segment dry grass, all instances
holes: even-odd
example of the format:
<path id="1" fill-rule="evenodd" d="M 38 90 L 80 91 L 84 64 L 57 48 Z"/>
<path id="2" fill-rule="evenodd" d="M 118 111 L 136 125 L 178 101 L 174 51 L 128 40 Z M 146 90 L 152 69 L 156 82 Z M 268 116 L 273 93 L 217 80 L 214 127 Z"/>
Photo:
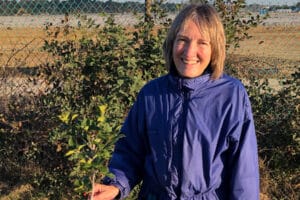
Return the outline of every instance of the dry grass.
<path id="1" fill-rule="evenodd" d="M 263 200 L 270 200 L 270 198 L 268 196 L 271 185 L 270 180 L 271 180 L 268 168 L 265 166 L 265 162 L 261 159 L 259 160 L 260 176 L 260 199 Z"/>

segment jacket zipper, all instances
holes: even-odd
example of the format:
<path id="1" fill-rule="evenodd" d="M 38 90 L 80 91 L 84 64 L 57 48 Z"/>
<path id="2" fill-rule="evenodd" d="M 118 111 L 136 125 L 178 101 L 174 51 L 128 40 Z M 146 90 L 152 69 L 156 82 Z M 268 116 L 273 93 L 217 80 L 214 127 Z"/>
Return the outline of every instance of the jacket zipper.
<path id="1" fill-rule="evenodd" d="M 188 103 L 190 94 L 188 90 L 186 88 L 182 88 L 182 96 L 183 100 L 181 109 L 182 109 L 181 115 L 179 120 L 178 123 L 179 123 L 178 126 L 177 141 L 175 145 L 173 145 L 173 149 L 175 147 L 174 153 L 173 155 L 175 159 L 175 163 L 174 164 L 177 169 L 177 172 L 178 184 L 176 188 L 174 188 L 177 196 L 179 199 L 181 194 L 182 174 L 183 165 L 182 161 L 183 151 L 183 142 L 184 134 L 186 130 L 187 111 L 188 107 Z"/>

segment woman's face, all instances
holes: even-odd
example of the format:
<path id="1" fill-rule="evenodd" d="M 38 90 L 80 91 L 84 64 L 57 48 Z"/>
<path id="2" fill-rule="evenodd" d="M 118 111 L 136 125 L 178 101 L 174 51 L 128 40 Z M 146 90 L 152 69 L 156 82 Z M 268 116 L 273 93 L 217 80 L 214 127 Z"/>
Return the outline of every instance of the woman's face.
<path id="1" fill-rule="evenodd" d="M 173 52 L 172 52 L 175 65 L 178 72 L 182 77 L 193 78 L 201 75 L 210 63 L 211 59 L 211 47 L 210 43 L 209 38 L 204 38 L 200 31 L 198 27 L 192 20 L 188 20 L 184 26 L 179 31 L 175 39 L 173 47 Z"/>

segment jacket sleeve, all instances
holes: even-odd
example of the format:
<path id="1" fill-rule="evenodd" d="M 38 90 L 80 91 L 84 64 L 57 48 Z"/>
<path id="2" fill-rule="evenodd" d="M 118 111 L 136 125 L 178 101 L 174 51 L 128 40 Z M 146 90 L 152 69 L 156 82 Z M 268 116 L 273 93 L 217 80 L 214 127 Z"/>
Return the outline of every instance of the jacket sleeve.
<path id="1" fill-rule="evenodd" d="M 254 122 L 252 114 L 250 102 L 248 97 L 246 94 L 244 104 L 244 117 L 243 122 L 235 135 L 231 138 L 232 150 L 231 158 L 230 187 L 230 200 L 259 200 L 259 170 L 258 159 L 257 142 L 255 132 Z"/>
<path id="2" fill-rule="evenodd" d="M 143 99 L 141 93 L 140 93 L 137 100 L 134 104 L 129 113 L 121 130 L 121 133 L 125 136 L 120 138 L 117 142 L 109 164 L 109 168 L 110 172 L 115 176 L 108 181 L 109 184 L 117 186 L 120 190 L 120 199 L 125 198 L 129 193 L 132 188 L 141 181 L 144 160 L 145 150 L 145 144 L 143 135 L 145 131 L 144 108 Z"/>

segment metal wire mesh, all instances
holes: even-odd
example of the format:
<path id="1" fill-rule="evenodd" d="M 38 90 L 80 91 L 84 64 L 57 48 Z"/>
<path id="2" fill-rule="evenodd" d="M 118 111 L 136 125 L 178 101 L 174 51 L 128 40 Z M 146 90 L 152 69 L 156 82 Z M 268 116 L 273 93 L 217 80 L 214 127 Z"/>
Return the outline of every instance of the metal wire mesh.
<path id="1" fill-rule="evenodd" d="M 45 35 L 45 31 L 43 29 L 45 25 L 50 23 L 55 26 L 60 26 L 64 23 L 67 23 L 73 27 L 81 25 L 77 14 L 83 14 L 94 20 L 96 24 L 103 24 L 105 18 L 99 13 L 107 13 L 114 14 L 114 16 L 116 23 L 126 26 L 136 24 L 138 20 L 135 14 L 143 14 L 145 8 L 143 0 L 136 0 L 132 2 L 127 2 L 122 0 L 106 1 L 84 0 L 1 0 L 0 5 L 0 66 L 5 67 L 30 67 L 37 66 L 46 62 L 50 59 L 47 54 L 41 52 L 39 48 L 42 46 Z M 176 5 L 167 2 L 163 5 L 170 11 L 176 10 Z"/>
<path id="2" fill-rule="evenodd" d="M 44 29 L 46 24 L 50 23 L 56 26 L 61 26 L 66 23 L 72 26 L 80 26 L 77 14 L 82 13 L 95 21 L 95 23 L 100 24 L 104 22 L 104 17 L 98 13 L 113 13 L 117 23 L 125 26 L 129 26 L 138 22 L 136 14 L 143 15 L 145 10 L 145 0 L 137 0 L 129 2 L 122 0 L 105 1 L 97 0 L 2 0 L 0 3 L 0 66 L 2 70 L 9 71 L 13 71 L 19 76 L 7 77 L 3 76 L 1 81 L 0 88 L 3 97 L 5 96 L 23 91 L 34 86 L 25 79 L 18 69 L 25 69 L 30 70 L 40 65 L 51 61 L 52 57 L 41 50 L 45 37 L 45 33 Z M 264 20 L 261 27 L 249 32 L 253 37 L 248 40 L 241 42 L 240 48 L 229 51 L 231 54 L 235 54 L 240 57 L 232 62 L 246 73 L 254 73 L 262 75 L 275 76 L 280 73 L 288 73 L 296 68 L 300 62 L 300 13 L 287 9 L 269 12 L 267 19 Z M 163 4 L 172 17 L 176 11 L 176 3 L 186 3 L 188 0 L 169 0 Z M 265 8 L 268 8 L 274 1 L 269 0 L 264 2 Z M 252 12 L 259 14 L 257 10 Z M 35 88 L 31 90 L 37 92 Z M 267 13 L 260 13 L 264 15 Z"/>
<path id="3" fill-rule="evenodd" d="M 41 52 L 39 49 L 43 43 L 44 33 L 43 29 L 48 22 L 58 27 L 63 22 L 68 23 L 72 26 L 76 26 L 80 24 L 78 18 L 76 17 L 78 13 L 83 13 L 94 20 L 98 24 L 103 23 L 103 16 L 98 13 L 114 13 L 116 22 L 122 25 L 132 25 L 136 23 L 138 19 L 134 14 L 138 13 L 143 14 L 145 9 L 144 0 L 137 0 L 130 2 L 122 0 L 107 1 L 85 0 L 1 0 L 0 5 L 0 66 L 5 67 L 20 67 L 24 66 L 28 67 L 36 66 L 49 60 L 48 55 Z M 262 37 L 266 36 L 259 33 L 255 35 L 256 39 L 263 42 L 257 45 L 255 55 L 277 57 L 292 59 L 300 56 L 300 44 L 299 35 L 293 32 L 283 35 L 270 35 L 268 39 Z M 268 27 L 300 27 L 300 13 L 285 11 L 275 12 L 269 13 L 269 17 L 262 24 Z M 187 0 L 180 1 L 170 0 L 163 5 L 168 8 L 170 13 L 176 10 L 175 2 L 185 3 Z M 244 43 L 239 53 L 246 54 L 252 53 L 253 44 Z M 275 1 L 268 0 L 270 4 Z M 263 2 L 268 6 L 267 2 Z M 285 37 L 284 41 L 281 37 Z M 274 51 L 269 51 L 271 49 Z"/>

